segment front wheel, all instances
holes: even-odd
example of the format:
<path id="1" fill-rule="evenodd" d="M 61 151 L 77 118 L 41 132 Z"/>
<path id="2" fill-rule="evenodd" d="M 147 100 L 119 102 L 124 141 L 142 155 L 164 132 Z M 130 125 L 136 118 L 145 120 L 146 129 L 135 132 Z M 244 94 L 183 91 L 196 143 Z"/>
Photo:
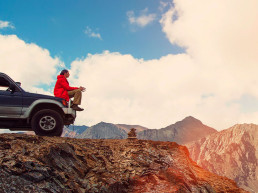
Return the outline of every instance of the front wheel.
<path id="1" fill-rule="evenodd" d="M 41 110 L 34 115 L 32 119 L 32 127 L 36 135 L 45 136 L 61 136 L 62 134 L 63 129 L 64 125 L 63 120 L 59 113 L 53 110 L 47 109 L 43 109 L 45 110 Z"/>

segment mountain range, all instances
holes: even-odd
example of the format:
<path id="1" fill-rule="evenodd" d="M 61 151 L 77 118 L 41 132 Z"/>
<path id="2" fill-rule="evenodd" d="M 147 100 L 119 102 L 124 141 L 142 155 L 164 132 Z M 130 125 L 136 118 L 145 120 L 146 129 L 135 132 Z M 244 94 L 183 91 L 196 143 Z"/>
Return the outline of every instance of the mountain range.
<path id="1" fill-rule="evenodd" d="M 69 127 L 65 126 L 63 130 L 62 137 L 67 137 L 76 138 L 81 134 L 87 129 L 90 127 L 84 125 L 80 126 L 70 125 Z"/>
<path id="2" fill-rule="evenodd" d="M 202 138 L 213 133 L 217 132 L 216 130 L 203 124 L 202 122 L 193 117 L 189 116 L 182 120 L 164 128 L 158 129 L 149 129 L 145 127 L 137 125 L 116 124 L 101 122 L 93 126 L 88 128 L 82 133 L 76 136 L 79 138 L 98 139 L 123 139 L 127 138 L 127 134 L 131 128 L 135 128 L 137 133 L 137 139 L 143 139 L 157 141 L 171 141 L 176 142 L 180 144 L 185 144 Z"/>

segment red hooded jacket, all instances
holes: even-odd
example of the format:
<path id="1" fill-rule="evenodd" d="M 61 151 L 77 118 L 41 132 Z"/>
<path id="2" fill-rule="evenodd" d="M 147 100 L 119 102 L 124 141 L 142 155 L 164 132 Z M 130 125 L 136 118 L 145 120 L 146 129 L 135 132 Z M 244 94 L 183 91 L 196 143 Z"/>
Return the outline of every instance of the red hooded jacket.
<path id="1" fill-rule="evenodd" d="M 69 91 L 77 89 L 80 89 L 77 87 L 71 87 L 69 86 L 69 82 L 67 80 L 64 75 L 58 75 L 57 77 L 57 81 L 55 85 L 54 92 L 55 97 L 59 97 L 65 99 L 67 101 L 69 101 L 69 97 L 68 92 Z"/>

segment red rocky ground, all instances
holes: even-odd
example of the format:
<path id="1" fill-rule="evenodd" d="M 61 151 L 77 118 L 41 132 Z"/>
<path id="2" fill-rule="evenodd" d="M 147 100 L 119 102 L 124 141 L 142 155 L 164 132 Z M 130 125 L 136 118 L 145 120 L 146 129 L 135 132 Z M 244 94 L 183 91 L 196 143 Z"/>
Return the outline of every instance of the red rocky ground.
<path id="1" fill-rule="evenodd" d="M 186 147 L 177 144 L 173 142 L 159 142 L 140 140 L 107 140 L 79 139 L 52 137 L 47 137 L 31 136 L 23 134 L 0 134 L 0 190 L 7 193 L 12 192 L 38 192 L 42 193 L 47 192 L 132 192 L 227 192 L 246 192 L 237 187 L 234 181 L 211 173 L 199 167 L 189 157 L 189 153 Z"/>

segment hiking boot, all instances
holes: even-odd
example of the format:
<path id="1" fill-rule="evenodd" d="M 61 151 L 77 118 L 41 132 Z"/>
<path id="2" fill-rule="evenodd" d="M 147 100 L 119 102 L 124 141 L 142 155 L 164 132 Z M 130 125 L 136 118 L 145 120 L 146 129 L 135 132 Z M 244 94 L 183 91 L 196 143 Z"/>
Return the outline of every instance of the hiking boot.
<path id="1" fill-rule="evenodd" d="M 73 104 L 71 107 L 73 110 L 78 111 L 83 111 L 84 109 L 79 107 L 77 104 Z"/>

